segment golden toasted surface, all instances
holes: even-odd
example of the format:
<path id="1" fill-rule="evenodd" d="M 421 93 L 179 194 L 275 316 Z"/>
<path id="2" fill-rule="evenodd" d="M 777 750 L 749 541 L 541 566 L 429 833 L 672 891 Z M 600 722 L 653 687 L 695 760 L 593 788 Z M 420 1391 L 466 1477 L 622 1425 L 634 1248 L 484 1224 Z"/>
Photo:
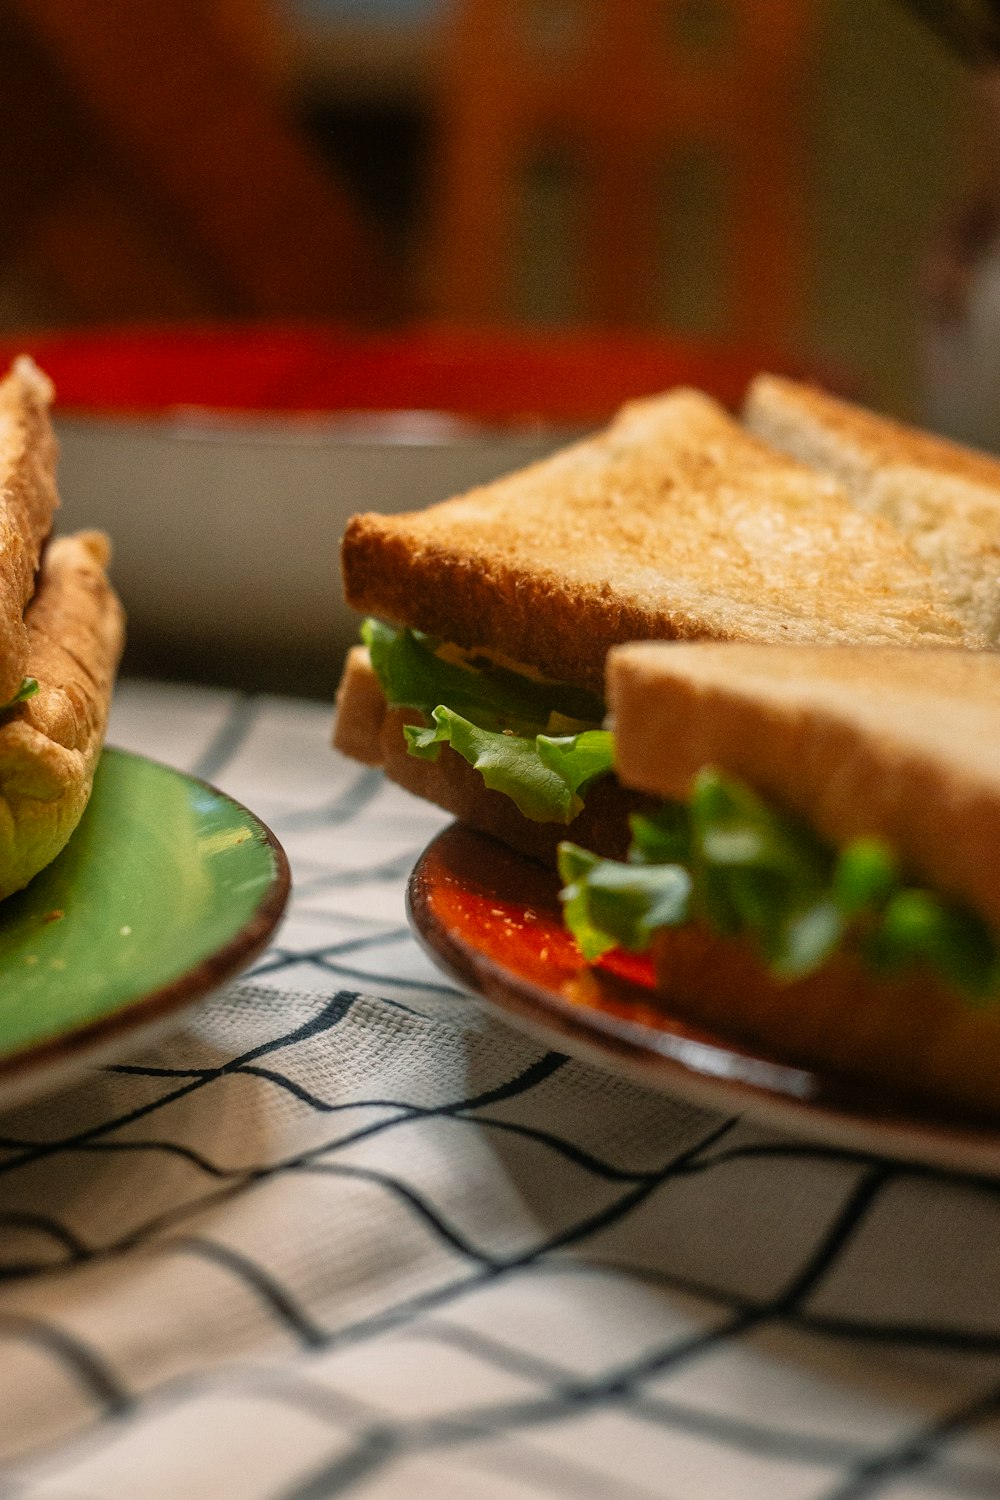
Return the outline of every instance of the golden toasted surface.
<path id="1" fill-rule="evenodd" d="M 978 643 L 953 616 L 929 572 L 885 522 L 856 512 L 837 484 L 776 453 L 738 426 L 716 402 L 698 392 L 681 390 L 626 406 L 607 431 L 512 476 L 416 514 L 353 517 L 344 538 L 342 553 L 346 597 L 354 609 L 409 624 L 467 647 L 496 648 L 553 678 L 599 688 L 607 649 L 628 639 L 705 638 L 762 641 L 873 642 L 898 645 Z"/>
<path id="2" fill-rule="evenodd" d="M 837 847 L 862 834 L 879 834 L 893 846 L 910 875 L 969 903 L 998 929 L 1000 922 L 1000 655 L 851 648 L 771 648 L 707 644 L 626 646 L 608 658 L 609 695 L 615 722 L 617 771 L 625 783 L 672 797 L 684 797 L 698 768 L 711 763 L 744 779 L 765 796 L 799 814 Z M 746 943 L 722 939 L 695 928 L 663 935 L 657 944 L 658 983 L 680 1013 L 797 1061 L 856 1074 L 961 1110 L 1000 1112 L 1000 1006 L 976 1007 L 917 970 L 891 980 L 874 976 L 853 956 L 839 956 L 813 975 L 791 983 L 776 982 Z"/>
<path id="3" fill-rule="evenodd" d="M 762 374 L 752 382 L 747 394 L 745 411 L 753 431 L 755 417 L 767 410 L 795 412 L 801 421 L 809 421 L 831 433 L 872 469 L 897 464 L 921 467 L 987 487 L 1000 496 L 1000 460 L 844 400 L 819 388 L 781 376 Z"/>
<path id="4" fill-rule="evenodd" d="M 338 690 L 333 742 L 336 749 L 366 764 L 380 766 L 395 783 L 444 809 L 464 823 L 494 836 L 531 858 L 554 866 L 558 841 L 569 837 L 612 857 L 624 857 L 629 841 L 628 814 L 649 801 L 622 789 L 612 776 L 597 783 L 588 791 L 585 808 L 571 825 L 537 823 L 525 818 L 506 795 L 486 788 L 481 776 L 447 745 L 433 763 L 408 754 L 403 733 L 403 724 L 423 722 L 418 712 L 389 708 L 363 646 L 349 652 Z"/>
<path id="5" fill-rule="evenodd" d="M 33 592 L 43 544 L 51 529 L 53 514 L 59 502 L 55 486 L 56 443 L 48 414 L 53 394 L 51 384 L 28 357 L 21 356 L 0 384 L 0 704 L 8 702 L 17 690 L 27 670 L 28 638 L 23 616 Z"/>
<path id="6" fill-rule="evenodd" d="M 109 545 L 101 533 L 89 532 L 53 540 L 46 550 L 36 592 L 26 617 L 29 646 L 28 673 L 39 681 L 38 694 L 7 713 L 0 725 L 0 898 L 22 887 L 62 849 L 86 807 L 104 735 L 114 678 L 124 641 L 124 616 L 105 574 Z"/>
<path id="7" fill-rule="evenodd" d="M 995 927 L 1000 922 L 1000 654 L 953 651 L 914 652 L 888 649 L 706 645 L 630 645 L 612 653 L 608 665 L 608 694 L 615 729 L 617 773 L 626 785 L 668 797 L 685 797 L 696 770 L 710 763 L 729 771 L 807 819 L 820 834 L 838 846 L 863 833 L 886 837 L 912 874 L 973 905 Z"/>
<path id="8" fill-rule="evenodd" d="M 998 460 L 839 400 L 820 390 L 781 377 L 761 375 L 750 385 L 743 417 L 750 430 L 785 453 L 842 483 L 852 502 L 862 510 L 884 517 L 906 538 L 946 591 L 950 607 L 970 630 L 982 634 L 990 645 L 1000 644 L 1000 464 Z"/>

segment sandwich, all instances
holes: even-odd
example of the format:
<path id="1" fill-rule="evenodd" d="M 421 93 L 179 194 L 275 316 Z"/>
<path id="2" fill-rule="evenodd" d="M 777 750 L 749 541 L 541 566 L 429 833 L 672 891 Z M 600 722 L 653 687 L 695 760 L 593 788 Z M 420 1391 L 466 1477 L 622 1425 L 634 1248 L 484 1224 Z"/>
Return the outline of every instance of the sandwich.
<path id="1" fill-rule="evenodd" d="M 858 512 L 839 484 L 765 445 L 703 393 L 684 389 L 627 405 L 607 430 L 524 470 L 416 514 L 354 516 L 341 545 L 347 603 L 366 616 L 365 645 L 348 656 L 339 692 L 334 742 L 339 749 L 524 853 L 550 862 L 566 834 L 606 853 L 623 852 L 628 840 L 626 816 L 642 799 L 616 784 L 602 698 L 606 654 L 616 644 L 639 639 L 694 639 L 938 647 L 983 645 L 980 637 L 957 618 L 930 572 L 885 520 Z"/>
<path id="2" fill-rule="evenodd" d="M 28 358 L 21 357 L 0 385 L 0 899 L 20 889 L 61 851 L 79 821 L 88 800 L 105 729 L 115 673 L 124 643 L 123 612 L 106 576 L 108 540 L 95 531 L 50 540 L 57 499 L 55 479 L 56 445 L 48 414 L 53 394 L 49 381 Z"/>
<path id="3" fill-rule="evenodd" d="M 55 483 L 56 445 L 48 415 L 53 393 L 50 383 L 29 358 L 20 357 L 0 385 L 0 621 L 0 709 L 11 705 L 26 689 L 29 643 L 25 612 L 34 592 L 43 548 L 51 532 L 54 513 L 59 503 Z"/>
<path id="4" fill-rule="evenodd" d="M 967 1112 L 1000 1111 L 1000 655 L 877 648 L 642 643 L 612 651 L 607 668 L 617 775 L 623 784 L 657 800 L 654 809 L 634 818 L 628 861 L 608 861 L 568 840 L 559 852 L 566 917 L 586 958 L 596 960 L 611 948 L 651 954 L 658 990 L 673 1012 L 797 1063 L 812 1063 Z"/>
<path id="5" fill-rule="evenodd" d="M 926 563 L 948 596 L 950 608 L 971 631 L 981 634 L 992 648 L 1000 645 L 1000 460 L 891 420 L 812 387 L 781 377 L 762 374 L 750 384 L 742 416 L 749 429 L 768 443 L 841 484 L 850 501 L 860 509 L 887 519 Z"/>

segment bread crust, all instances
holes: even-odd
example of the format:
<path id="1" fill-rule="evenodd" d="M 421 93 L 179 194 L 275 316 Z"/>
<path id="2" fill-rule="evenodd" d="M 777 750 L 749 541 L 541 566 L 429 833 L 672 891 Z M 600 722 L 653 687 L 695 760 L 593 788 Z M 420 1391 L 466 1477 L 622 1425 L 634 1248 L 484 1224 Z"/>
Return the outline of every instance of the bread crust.
<path id="1" fill-rule="evenodd" d="M 423 722 L 422 716 L 414 710 L 389 708 L 364 647 L 354 647 L 348 655 L 338 691 L 333 738 L 334 748 L 364 763 L 381 767 L 389 778 L 408 791 L 431 802 L 472 827 L 496 837 L 522 854 L 554 868 L 559 841 L 572 839 L 613 858 L 624 858 L 630 839 L 628 814 L 652 805 L 650 799 L 625 790 L 610 775 L 594 784 L 587 793 L 584 810 L 569 825 L 533 822 L 521 814 L 508 796 L 485 787 L 481 776 L 448 746 L 443 746 L 437 761 L 426 761 L 407 753 L 403 725 Z"/>
<path id="2" fill-rule="evenodd" d="M 915 974 L 897 978 L 876 978 L 850 955 L 838 955 L 813 975 L 787 983 L 777 982 L 747 943 L 723 939 L 695 925 L 658 934 L 652 946 L 659 991 L 673 1013 L 743 1042 L 761 1045 L 770 1053 L 792 1064 L 817 1066 L 896 1090 L 925 1104 L 944 1106 L 965 1115 L 997 1115 L 1000 1110 L 1000 1007 L 974 1007 L 928 977 Z"/>
<path id="3" fill-rule="evenodd" d="M 800 421 L 810 416 L 817 427 L 833 435 L 842 446 L 844 478 L 849 477 L 851 463 L 872 470 L 900 464 L 931 470 L 982 487 L 1000 496 L 1000 459 L 832 395 L 818 386 L 763 372 L 748 387 L 744 410 L 752 431 L 765 412 L 794 412 Z"/>
<path id="4" fill-rule="evenodd" d="M 633 645 L 613 652 L 608 662 L 609 698 L 616 729 L 616 765 L 625 783 L 665 797 L 685 798 L 695 771 L 710 763 L 745 780 L 764 796 L 800 815 L 837 848 L 865 833 L 879 835 L 891 843 L 908 874 L 968 903 L 1000 932 L 1000 657 L 993 653 L 768 647 L 723 645 Z M 973 1006 L 930 976 L 916 971 L 891 979 L 876 977 L 851 955 L 838 955 L 813 975 L 787 984 L 776 980 L 746 942 L 724 939 L 696 927 L 660 934 L 655 945 L 659 983 L 673 1010 L 800 1063 L 817 1063 L 964 1110 L 1000 1112 L 1000 1006 Z"/>
<path id="5" fill-rule="evenodd" d="M 842 484 L 849 498 L 859 509 L 885 518 L 906 538 L 946 591 L 950 607 L 971 631 L 981 634 L 991 646 L 1000 643 L 1000 461 L 839 399 L 817 388 L 774 375 L 760 375 L 749 386 L 742 417 L 750 431 L 792 457 Z"/>
<path id="6" fill-rule="evenodd" d="M 898 644 L 982 644 L 953 617 L 928 570 L 884 521 L 857 513 L 837 485 L 778 454 L 740 428 L 719 405 L 699 392 L 682 390 L 626 406 L 608 430 L 520 472 L 419 513 L 355 516 L 348 525 L 342 549 L 345 594 L 351 607 L 398 624 L 409 624 L 465 647 L 500 650 L 551 678 L 600 691 L 607 649 L 625 640 L 706 638 L 769 642 L 810 641 Z"/>
<path id="7" fill-rule="evenodd" d="M 950 651 L 915 652 L 856 648 L 760 648 L 731 644 L 635 646 L 613 651 L 608 664 L 609 703 L 615 729 L 617 773 L 627 785 L 665 797 L 685 798 L 696 770 L 709 763 L 724 768 L 804 818 L 835 847 L 867 833 L 886 838 L 911 874 L 966 902 L 1000 931 L 1000 654 Z"/>
<path id="8" fill-rule="evenodd" d="M 50 382 L 27 356 L 21 356 L 0 384 L 0 705 L 10 702 L 28 671 L 29 640 L 24 613 L 33 593 L 43 545 L 51 530 L 54 512 L 59 503 L 55 485 L 56 443 L 48 413 L 54 393 Z"/>
<path id="9" fill-rule="evenodd" d="M 105 573 L 109 552 L 107 538 L 93 531 L 53 540 L 46 549 L 35 595 L 27 612 L 28 674 L 38 679 L 38 693 L 6 714 L 0 724 L 0 898 L 21 888 L 62 850 L 86 808 L 104 735 L 114 679 L 124 640 L 124 615 Z"/>

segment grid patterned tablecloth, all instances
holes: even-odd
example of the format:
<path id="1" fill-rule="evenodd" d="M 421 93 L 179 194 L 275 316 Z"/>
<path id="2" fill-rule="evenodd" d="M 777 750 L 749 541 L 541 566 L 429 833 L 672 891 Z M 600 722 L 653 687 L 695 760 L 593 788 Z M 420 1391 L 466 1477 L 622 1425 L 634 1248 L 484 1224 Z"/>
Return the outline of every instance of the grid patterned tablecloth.
<path id="1" fill-rule="evenodd" d="M 211 778 L 268 820 L 288 850 L 297 888 L 279 939 L 245 979 L 219 995 L 156 1047 L 89 1074 L 68 1091 L 0 1118 L 0 1496 L 31 1500 L 313 1500 L 340 1495 L 418 1500 L 665 1497 L 669 1500 L 946 1500 L 1000 1496 L 1000 1185 L 787 1140 L 742 1121 L 700 1111 L 544 1050 L 452 991 L 415 947 L 404 922 L 403 883 L 415 855 L 441 822 L 436 813 L 327 749 L 328 712 L 316 705 L 127 683 L 119 695 L 111 739 Z"/>

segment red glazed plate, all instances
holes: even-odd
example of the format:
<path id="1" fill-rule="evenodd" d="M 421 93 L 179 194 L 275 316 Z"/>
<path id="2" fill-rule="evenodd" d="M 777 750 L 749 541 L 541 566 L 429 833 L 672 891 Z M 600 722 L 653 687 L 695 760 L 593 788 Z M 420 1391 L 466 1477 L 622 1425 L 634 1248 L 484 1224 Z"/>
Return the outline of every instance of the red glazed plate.
<path id="1" fill-rule="evenodd" d="M 599 967 L 587 967 L 562 923 L 556 875 L 485 836 L 453 823 L 428 846 L 415 867 L 408 888 L 409 917 L 416 934 L 434 962 L 458 984 L 549 1045 L 705 1107 L 752 1116 L 764 1124 L 854 1150 L 914 1160 L 963 1171 L 1000 1175 L 1000 1126 L 941 1115 L 878 1087 L 818 1069 L 796 1066 L 766 1051 L 684 1022 L 653 996 L 651 967 L 641 958 L 612 953 Z"/>

